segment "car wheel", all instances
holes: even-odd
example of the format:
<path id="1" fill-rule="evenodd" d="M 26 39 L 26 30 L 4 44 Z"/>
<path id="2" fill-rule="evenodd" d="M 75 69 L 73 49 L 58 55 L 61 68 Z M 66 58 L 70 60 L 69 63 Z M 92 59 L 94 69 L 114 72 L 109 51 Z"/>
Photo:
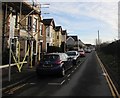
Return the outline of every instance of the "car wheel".
<path id="1" fill-rule="evenodd" d="M 76 65 L 77 61 L 76 63 L 76 60 L 73 60 L 73 65 Z"/>

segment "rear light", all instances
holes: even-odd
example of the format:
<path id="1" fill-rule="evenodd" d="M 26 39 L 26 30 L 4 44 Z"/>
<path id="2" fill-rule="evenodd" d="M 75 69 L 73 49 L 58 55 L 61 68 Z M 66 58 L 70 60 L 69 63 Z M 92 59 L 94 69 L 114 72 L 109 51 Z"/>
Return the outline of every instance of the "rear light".
<path id="1" fill-rule="evenodd" d="M 61 64 L 62 62 L 62 61 L 58 59 L 58 60 L 55 61 L 55 64 Z"/>

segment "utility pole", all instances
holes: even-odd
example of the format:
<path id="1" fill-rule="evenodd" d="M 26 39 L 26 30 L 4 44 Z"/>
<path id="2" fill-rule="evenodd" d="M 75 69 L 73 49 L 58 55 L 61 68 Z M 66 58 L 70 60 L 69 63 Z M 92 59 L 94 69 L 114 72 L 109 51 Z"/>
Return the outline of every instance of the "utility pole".
<path id="1" fill-rule="evenodd" d="M 100 41 L 99 30 L 98 31 L 98 51 L 100 48 Z"/>
<path id="2" fill-rule="evenodd" d="M 99 29 L 98 32 L 98 46 L 100 44 L 99 41 Z"/>

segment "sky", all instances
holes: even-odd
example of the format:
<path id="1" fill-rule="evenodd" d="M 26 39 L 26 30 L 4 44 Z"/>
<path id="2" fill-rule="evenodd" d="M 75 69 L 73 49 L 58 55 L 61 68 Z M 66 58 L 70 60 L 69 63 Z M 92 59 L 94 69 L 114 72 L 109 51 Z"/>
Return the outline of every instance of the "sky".
<path id="1" fill-rule="evenodd" d="M 100 38 L 102 42 L 107 42 L 107 41 L 111 42 L 117 39 L 118 39 L 118 1 L 116 0 L 107 0 L 105 3 L 105 0 L 68 0 L 50 0 L 35 0 L 35 2 L 40 2 L 42 11 L 42 14 L 43 18 L 53 18 L 56 26 L 62 26 L 63 31 L 64 30 L 67 30 L 68 35 L 77 35 L 82 42 L 86 44 L 95 44 L 95 40 L 97 39 L 98 35 L 98 31 L 99 29 Z M 46 4 L 51 4 L 49 5 L 44 5 Z M 50 7 L 48 8 L 43 8 L 45 7 Z M 45 14 L 45 13 L 49 13 L 50 14 Z"/>

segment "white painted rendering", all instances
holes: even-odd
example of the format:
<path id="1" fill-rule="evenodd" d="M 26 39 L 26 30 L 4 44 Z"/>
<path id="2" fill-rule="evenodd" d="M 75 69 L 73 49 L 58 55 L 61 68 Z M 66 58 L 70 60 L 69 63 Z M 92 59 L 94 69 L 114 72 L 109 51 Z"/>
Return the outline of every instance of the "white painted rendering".
<path id="1" fill-rule="evenodd" d="M 13 16 L 11 12 L 10 17 L 10 21 L 9 19 L 10 23 L 10 33 L 9 38 L 14 38 L 14 34 L 15 24 L 15 20 L 16 16 Z M 12 21 L 12 22 L 11 23 L 11 21 Z"/>
<path id="2" fill-rule="evenodd" d="M 50 46 L 52 46 L 53 45 L 53 38 L 52 37 L 53 36 L 53 27 L 52 26 L 49 26 L 46 28 L 46 44 L 49 43 Z M 49 33 L 49 34 L 48 34 Z M 48 36 L 49 35 L 49 36 Z"/>
<path id="3" fill-rule="evenodd" d="M 75 40 L 71 37 L 69 37 L 66 42 L 67 45 L 75 45 Z"/>
<path id="4" fill-rule="evenodd" d="M 42 29 L 43 23 L 40 23 L 40 36 L 42 36 Z"/>

